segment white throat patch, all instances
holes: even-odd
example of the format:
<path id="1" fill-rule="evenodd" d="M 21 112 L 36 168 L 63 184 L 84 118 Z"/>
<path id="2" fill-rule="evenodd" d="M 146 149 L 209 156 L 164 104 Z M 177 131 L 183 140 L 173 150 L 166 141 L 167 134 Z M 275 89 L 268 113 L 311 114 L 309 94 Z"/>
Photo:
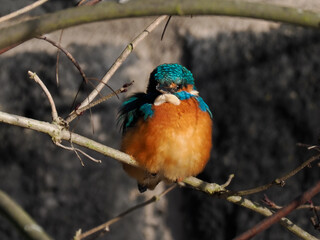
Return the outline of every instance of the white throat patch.
<path id="1" fill-rule="evenodd" d="M 159 106 L 160 105 L 167 102 L 167 103 L 171 103 L 175 105 L 179 105 L 180 103 L 180 101 L 177 96 L 176 96 L 172 94 L 165 93 L 165 94 L 160 95 L 155 99 L 154 104 L 155 106 Z"/>
<path id="2" fill-rule="evenodd" d="M 197 96 L 199 95 L 199 92 L 195 90 L 191 90 L 193 91 L 190 91 L 190 94 Z"/>

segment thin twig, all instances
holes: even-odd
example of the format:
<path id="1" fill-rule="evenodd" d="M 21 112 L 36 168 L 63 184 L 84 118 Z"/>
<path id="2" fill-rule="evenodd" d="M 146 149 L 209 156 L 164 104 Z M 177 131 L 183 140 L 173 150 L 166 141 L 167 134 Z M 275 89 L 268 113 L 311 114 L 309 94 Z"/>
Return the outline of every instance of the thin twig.
<path id="1" fill-rule="evenodd" d="M 244 240 L 252 238 L 252 237 L 268 228 L 290 213 L 299 206 L 310 200 L 311 198 L 320 192 L 320 180 L 316 185 L 307 191 L 305 192 L 293 201 L 288 205 L 276 213 L 262 221 L 247 231 L 236 238 L 233 240 Z"/>
<path id="2" fill-rule="evenodd" d="M 75 240 L 79 240 L 84 239 L 88 237 L 98 233 L 102 234 L 109 231 L 109 227 L 113 224 L 117 222 L 127 215 L 138 209 L 146 206 L 157 201 L 162 197 L 174 189 L 174 188 L 178 185 L 174 184 L 160 194 L 152 197 L 148 200 L 144 202 L 132 207 L 120 214 L 116 217 L 106 222 L 81 234 L 77 236 L 76 236 Z"/>
<path id="3" fill-rule="evenodd" d="M 273 209 L 274 209 L 278 210 L 283 208 L 283 206 L 277 205 L 274 201 L 270 200 L 266 194 L 264 194 L 264 199 L 261 201 L 269 207 Z M 303 204 L 296 208 L 300 210 L 307 209 L 314 209 L 318 211 L 320 210 L 320 206 L 315 206 L 312 204 Z"/>
<path id="4" fill-rule="evenodd" d="M 297 143 L 297 146 L 302 147 L 304 147 L 308 149 L 309 150 L 318 150 L 316 151 L 320 152 L 320 146 L 316 145 L 312 145 L 300 143 Z"/>
<path id="5" fill-rule="evenodd" d="M 235 176 L 234 174 L 230 174 L 227 181 L 223 184 L 221 185 L 224 189 L 225 188 L 230 185 L 231 182 Z"/>
<path id="6" fill-rule="evenodd" d="M 76 60 L 69 51 L 68 51 L 64 48 L 58 43 L 57 43 L 50 39 L 45 36 L 41 36 L 36 38 L 44 40 L 56 47 L 60 50 L 68 57 L 78 70 L 80 73 L 83 79 L 86 83 L 88 82 L 87 78 L 84 72 L 77 61 Z"/>
<path id="7" fill-rule="evenodd" d="M 39 0 L 23 8 L 9 14 L 2 17 L 0 17 L 0 23 L 8 20 L 18 16 L 32 10 L 33 9 L 43 4 L 49 0 Z"/>
<path id="8" fill-rule="evenodd" d="M 86 82 L 82 81 L 75 96 L 71 106 L 71 112 L 69 115 L 76 113 L 81 116 L 83 112 L 89 109 L 90 113 L 90 117 L 92 116 L 91 107 L 95 106 L 94 105 L 90 105 L 83 108 L 82 111 L 77 108 L 79 108 L 79 104 L 76 108 L 75 105 L 76 101 L 81 89 L 84 87 L 85 83 Z M 106 85 L 114 94 L 107 95 L 111 97 L 104 97 L 106 98 L 104 101 L 116 95 L 119 100 L 119 97 L 118 95 L 120 92 L 117 93 L 114 89 L 107 84 Z M 94 89 L 97 87 L 90 81 L 88 81 L 88 84 Z M 130 86 L 135 81 L 132 81 L 130 85 L 128 83 L 128 86 L 123 85 L 123 87 L 121 88 L 126 88 Z M 88 80 L 92 80 L 91 79 L 99 81 L 101 81 L 95 78 L 88 78 Z M 121 90 L 121 92 L 123 92 L 128 91 L 125 89 Z M 97 100 L 97 102 L 100 101 L 99 103 L 104 102 L 100 100 Z M 99 95 L 103 98 L 100 91 Z M 69 116 L 66 121 L 67 123 L 69 120 Z M 94 129 L 93 127 L 93 123 L 92 125 L 92 129 Z M 75 110 L 74 108 L 75 106 Z M 92 119 L 91 117 L 90 119 Z"/>
<path id="9" fill-rule="evenodd" d="M 73 148 L 78 152 L 79 152 L 85 156 L 92 161 L 98 163 L 102 163 L 102 161 L 98 159 L 96 159 L 85 152 L 78 148 Z"/>
<path id="10" fill-rule="evenodd" d="M 127 58 L 136 46 L 146 37 L 163 21 L 169 16 L 165 15 L 164 15 L 159 17 L 155 20 L 142 32 L 130 43 L 127 46 L 108 71 L 97 86 L 95 90 L 93 90 L 87 98 L 80 104 L 79 108 L 82 108 L 86 106 L 92 102 L 96 96 L 100 93 L 103 88 L 118 69 Z M 75 112 L 68 116 L 67 122 L 70 122 L 75 119 L 78 115 Z"/>
<path id="11" fill-rule="evenodd" d="M 79 6 L 84 5 L 84 4 L 86 1 L 87 0 L 82 0 L 76 5 Z"/>
<path id="12" fill-rule="evenodd" d="M 56 63 L 56 81 L 58 87 L 59 85 L 59 66 L 60 54 L 61 50 L 58 48 L 57 47 Z M 58 40 L 58 45 L 61 45 L 62 38 L 64 30 L 63 29 L 60 31 L 59 42 Z"/>
<path id="13" fill-rule="evenodd" d="M 293 176 L 303 169 L 308 166 L 313 162 L 320 159 L 320 154 L 310 158 L 299 166 L 282 177 L 276 179 L 270 183 L 254 188 L 246 190 L 232 192 L 231 194 L 234 195 L 244 196 L 245 195 L 249 195 L 264 191 L 275 185 L 279 185 L 282 186 L 284 185 L 286 180 Z"/>
<path id="14" fill-rule="evenodd" d="M 92 161 L 97 163 L 101 163 L 103 161 L 94 158 L 80 149 L 79 148 L 75 148 L 72 143 L 71 141 L 71 147 L 68 147 L 58 142 L 54 142 L 56 145 L 64 149 L 75 152 L 77 156 L 80 161 L 81 165 L 84 166 L 84 164 L 79 154 L 77 153 L 79 152 Z"/>
<path id="15" fill-rule="evenodd" d="M 169 23 L 172 17 L 173 16 L 169 16 L 164 28 L 160 39 L 161 39 L 161 42 L 163 40 L 165 33 L 167 29 Z"/>
<path id="16" fill-rule="evenodd" d="M 100 0 L 87 0 L 89 1 L 85 0 L 81 0 L 78 4 L 77 6 L 81 6 L 85 5 L 90 6 L 94 5 L 102 1 Z"/>
<path id="17" fill-rule="evenodd" d="M 71 112 L 69 116 L 66 120 L 67 123 L 69 123 L 70 117 L 71 116 L 74 114 L 80 115 L 84 113 L 83 112 L 107 100 L 116 95 L 116 96 L 121 93 L 126 92 L 128 87 L 129 87 L 134 83 L 132 82 L 125 84 L 119 89 L 115 91 L 113 89 L 113 92 L 93 102 L 88 105 L 85 106 L 81 108 L 78 108 L 72 112 Z"/>
<path id="18" fill-rule="evenodd" d="M 296 209 L 302 210 L 303 209 L 312 209 L 318 211 L 320 211 L 320 206 L 316 206 L 308 204 L 304 204 L 300 206 Z"/>
<path id="19" fill-rule="evenodd" d="M 14 48 L 22 43 L 23 42 L 19 42 L 17 43 L 2 49 L 0 49 L 0 55 L 6 52 L 6 51 L 10 51 L 9 50 Z"/>
<path id="20" fill-rule="evenodd" d="M 65 146 L 60 143 L 56 141 L 54 141 L 55 145 L 56 145 L 66 150 L 73 151 L 76 155 L 80 162 L 80 163 L 83 167 L 85 166 L 83 161 L 82 160 L 82 159 L 78 153 L 73 147 L 69 147 Z"/>
<path id="21" fill-rule="evenodd" d="M 263 203 L 269 207 L 269 208 L 276 209 L 278 210 L 282 208 L 283 207 L 278 205 L 273 201 L 269 199 L 269 198 L 265 193 L 264 195 L 264 199 L 262 200 L 262 204 Z"/>
<path id="22" fill-rule="evenodd" d="M 59 40 L 59 41 L 56 47 L 57 47 L 57 51 L 56 68 L 56 80 L 58 87 L 59 85 L 59 65 L 60 53 L 61 49 L 57 46 L 61 46 L 61 42 L 63 34 L 64 29 L 62 29 L 60 33 Z M 83 0 L 79 2 L 77 6 L 86 5 L 93 5 L 101 1 L 102 0 L 94 0 L 87 2 L 83 4 L 83 2 L 86 0 Z M 75 65 L 78 69 L 79 70 L 81 75 L 86 82 L 87 82 L 84 72 L 81 69 L 79 64 Z M 67 57 L 69 56 L 66 53 Z M 46 40 L 49 42 L 47 39 Z M 74 61 L 73 63 L 75 63 Z"/>
<path id="23" fill-rule="evenodd" d="M 42 89 L 46 95 L 49 101 L 51 107 L 52 113 L 52 118 L 54 122 L 57 122 L 58 120 L 58 115 L 54 101 L 49 91 L 45 85 L 42 81 L 37 75 L 37 74 L 30 71 L 28 71 L 28 72 L 30 79 L 32 79 L 41 86 Z"/>
<path id="24" fill-rule="evenodd" d="M 315 205 L 314 207 L 312 203 L 312 208 L 313 214 L 314 216 L 310 219 L 315 229 L 320 231 L 320 219 L 319 212 L 318 214 L 319 209 L 317 209 Z"/>
<path id="25" fill-rule="evenodd" d="M 105 86 L 109 88 L 117 97 L 119 100 L 119 97 L 114 90 L 109 84 L 105 84 Z M 100 80 L 96 78 L 89 78 L 89 80 L 94 80 L 100 82 Z M 89 85 L 90 83 L 94 90 L 96 86 L 94 85 L 89 81 Z M 132 81 L 129 83 L 128 84 L 132 85 L 134 81 Z M 129 85 L 127 86 L 126 87 L 125 83 L 123 87 L 127 88 Z M 101 92 L 99 94 L 102 98 L 103 96 L 101 94 Z"/>

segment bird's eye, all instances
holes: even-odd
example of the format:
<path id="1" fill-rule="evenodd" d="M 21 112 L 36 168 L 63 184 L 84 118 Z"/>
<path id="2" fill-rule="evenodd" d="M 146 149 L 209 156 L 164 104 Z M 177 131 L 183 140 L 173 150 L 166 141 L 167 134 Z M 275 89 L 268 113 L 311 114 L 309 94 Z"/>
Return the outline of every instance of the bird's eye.
<path id="1" fill-rule="evenodd" d="M 176 87 L 176 90 L 181 90 L 182 88 L 182 84 L 178 84 Z"/>

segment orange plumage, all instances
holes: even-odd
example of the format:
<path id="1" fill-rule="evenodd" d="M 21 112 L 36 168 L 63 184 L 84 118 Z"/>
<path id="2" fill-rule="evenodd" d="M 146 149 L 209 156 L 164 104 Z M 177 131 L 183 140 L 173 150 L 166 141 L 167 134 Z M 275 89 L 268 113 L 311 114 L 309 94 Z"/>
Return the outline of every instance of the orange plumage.
<path id="1" fill-rule="evenodd" d="M 198 102 L 195 99 L 191 98 L 180 102 L 178 106 L 168 103 L 164 103 L 159 106 L 153 106 L 154 112 L 154 116 L 146 121 L 140 119 L 137 123 L 136 127 L 129 129 L 123 138 L 121 149 L 134 157 L 143 169 L 136 168 L 129 165 L 124 165 L 125 171 L 132 177 L 136 178 L 141 185 L 144 185 L 151 189 L 163 178 L 173 181 L 181 180 L 189 176 L 194 176 L 200 173 L 204 168 L 210 156 L 210 152 L 212 144 L 212 122 L 208 113 L 200 110 Z M 158 173 L 160 176 L 154 177 L 148 173 Z"/>

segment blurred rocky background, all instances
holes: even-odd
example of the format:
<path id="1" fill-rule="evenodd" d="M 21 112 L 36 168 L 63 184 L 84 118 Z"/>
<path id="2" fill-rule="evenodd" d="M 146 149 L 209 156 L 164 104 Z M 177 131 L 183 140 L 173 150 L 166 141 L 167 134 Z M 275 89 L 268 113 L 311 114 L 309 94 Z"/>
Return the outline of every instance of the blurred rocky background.
<path id="1" fill-rule="evenodd" d="M 299 143 L 317 144 L 320 136 L 320 29 L 310 29 L 256 20 L 222 17 L 172 17 L 162 41 L 163 24 L 140 44 L 109 82 L 112 89 L 117 89 L 127 82 L 134 80 L 134 85 L 129 92 L 144 91 L 150 73 L 159 63 L 180 62 L 193 72 L 198 90 L 210 107 L 214 116 L 213 150 L 211 160 L 199 178 L 211 182 L 224 183 L 232 172 L 236 175 L 228 189 L 241 190 L 262 185 L 282 176 L 309 158 L 313 153 L 295 145 Z M 79 228 L 87 230 L 109 220 L 128 208 L 149 198 L 165 189 L 164 185 L 157 186 L 156 191 L 139 194 L 135 182 L 126 175 L 117 161 L 91 152 L 90 154 L 102 160 L 102 164 L 93 163 L 83 156 L 84 168 L 74 153 L 55 146 L 47 135 L 0 123 L 0 188 L 14 198 L 54 239 L 71 239 Z M 140 239 L 155 240 L 206 239 L 227 240 L 239 235 L 264 218 L 259 214 L 190 189 L 176 189 L 156 203 L 136 211 L 111 227 L 110 232 L 100 239 Z M 0 56 L 0 110 L 45 121 L 51 121 L 50 107 L 39 86 L 28 78 L 27 70 L 35 71 L 45 83 L 52 93 L 60 115 L 64 118 L 70 112 L 75 95 L 82 80 L 80 75 L 70 61 L 61 53 L 59 69 L 60 82 L 58 87 L 55 80 L 56 48 L 41 40 L 33 39 L 5 53 Z M 62 45 L 68 49 L 78 61 L 88 77 L 101 78 L 130 41 L 146 27 L 155 18 L 143 18 L 100 22 L 67 29 L 63 32 Z M 125 95 L 121 95 L 120 99 L 114 98 L 92 109 L 92 117 L 88 112 L 72 123 L 74 131 L 118 149 L 121 136 L 116 120 L 118 109 Z M 319 167 L 314 164 L 290 179 L 283 188 L 274 187 L 264 193 L 279 205 L 285 205 L 319 181 Z M 298 210 L 287 217 L 314 236 L 320 237 L 310 222 L 312 211 Z M 253 239 L 295 239 L 293 235 L 279 225 L 275 225 Z M 6 219 L 0 216 L 0 240 L 23 238 Z M 77 1 L 51 1 L 31 13 L 37 14 L 74 6 Z M 320 4 L 317 0 L 285 1 L 268 1 L 320 11 Z M 32 2 L 0 0 L 0 15 L 5 15 Z M 93 88 L 89 84 L 83 88 L 77 98 L 79 103 Z M 260 203 L 264 192 L 248 197 Z M 57 42 L 61 31 L 46 35 Z M 320 205 L 320 196 L 313 198 L 314 205 Z M 112 92 L 107 87 L 102 95 Z"/>

